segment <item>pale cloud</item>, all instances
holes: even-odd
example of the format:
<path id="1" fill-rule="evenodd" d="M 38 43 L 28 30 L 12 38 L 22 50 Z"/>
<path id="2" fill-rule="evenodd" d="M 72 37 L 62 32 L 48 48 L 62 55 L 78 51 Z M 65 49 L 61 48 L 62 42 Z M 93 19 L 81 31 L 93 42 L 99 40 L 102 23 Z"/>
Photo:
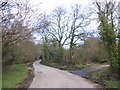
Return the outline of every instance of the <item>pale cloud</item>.
<path id="1" fill-rule="evenodd" d="M 83 6 L 89 5 L 89 3 L 90 3 L 94 0 L 30 0 L 30 2 L 33 6 L 34 5 L 42 11 L 42 12 L 49 13 L 55 8 L 58 6 L 64 6 L 66 8 L 70 8 L 71 5 L 75 4 L 79 4 Z M 41 3 L 43 4 L 40 4 Z"/>
<path id="2" fill-rule="evenodd" d="M 66 8 L 70 8 L 71 5 L 75 4 L 79 4 L 83 6 L 84 8 L 86 6 L 91 7 L 92 3 L 92 2 L 97 1 L 95 0 L 29 0 L 30 3 L 43 12 L 48 13 L 49 13 L 55 8 L 58 6 L 64 6 Z M 105 0 L 96 0 L 98 1 L 103 1 Z M 114 0 L 118 2 L 119 1 L 120 1 L 120 0 L 116 0 Z M 40 4 L 41 3 L 43 4 Z"/>

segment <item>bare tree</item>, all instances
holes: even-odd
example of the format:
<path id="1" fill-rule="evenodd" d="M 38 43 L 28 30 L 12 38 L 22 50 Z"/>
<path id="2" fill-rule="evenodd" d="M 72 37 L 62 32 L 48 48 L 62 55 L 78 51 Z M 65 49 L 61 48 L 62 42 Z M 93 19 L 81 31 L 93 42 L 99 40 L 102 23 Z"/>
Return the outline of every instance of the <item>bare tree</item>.
<path id="1" fill-rule="evenodd" d="M 1 14 L 2 12 L 1 19 L 2 17 L 1 21 L 2 33 L 3 31 L 2 35 L 3 43 L 7 43 L 5 45 L 13 44 L 18 43 L 18 42 L 31 37 L 32 30 L 31 29 L 27 29 L 29 28 L 24 24 L 26 24 L 27 16 L 30 12 L 31 9 L 30 8 L 28 4 L 27 6 L 28 2 L 24 3 L 20 2 L 12 2 L 14 3 L 8 2 L 5 8 L 7 9 L 1 9 Z M 12 12 L 12 11 L 14 8 L 17 12 L 16 13 Z"/>
<path id="2" fill-rule="evenodd" d="M 47 35 L 51 37 L 53 39 L 57 41 L 59 45 L 59 47 L 62 46 L 67 45 L 65 44 L 70 45 L 70 48 L 72 48 L 78 40 L 81 40 L 83 35 L 85 34 L 84 27 L 88 26 L 90 24 L 90 20 L 89 18 L 91 14 L 92 13 L 87 14 L 89 13 L 83 13 L 83 11 L 81 11 L 81 9 L 80 5 L 76 5 L 71 7 L 71 11 L 68 12 L 65 8 L 61 7 L 61 6 L 56 8 L 53 12 L 53 14 L 49 16 L 51 18 L 47 19 L 49 18 L 47 17 L 43 19 L 45 20 L 44 22 L 46 25 L 46 22 L 49 23 L 48 27 L 44 28 L 44 30 L 43 31 L 47 33 Z"/>
<path id="3" fill-rule="evenodd" d="M 66 42 L 66 41 L 68 38 L 68 34 L 69 26 L 68 28 L 69 21 L 69 17 L 67 15 L 67 10 L 66 12 L 65 8 L 61 7 L 58 7 L 53 11 L 53 15 L 52 13 L 50 20 L 50 24 L 48 28 L 47 26 L 47 32 L 50 34 L 51 38 L 57 41 L 59 47 L 63 46 Z"/>
<path id="4" fill-rule="evenodd" d="M 7 3 L 9 1 L 5 0 L 7 1 L 0 1 L 0 8 L 4 7 Z"/>
<path id="5" fill-rule="evenodd" d="M 83 13 L 83 11 L 81 9 L 80 5 L 75 4 L 77 5 L 73 6 L 72 6 L 70 11 L 68 11 L 63 7 L 62 6 L 58 7 L 55 9 L 54 9 L 52 14 L 47 16 L 45 14 L 44 17 L 43 21 L 42 21 L 40 26 L 44 26 L 43 27 L 42 29 L 40 27 L 40 31 L 41 29 L 42 31 L 42 33 L 44 40 L 48 42 L 49 40 L 53 40 L 55 43 L 56 41 L 59 48 L 63 48 L 63 46 L 68 45 L 70 46 L 70 49 L 71 49 L 75 46 L 78 41 L 83 40 L 83 36 L 84 37 L 86 32 L 84 31 L 84 27 L 88 26 L 90 24 L 90 20 L 89 17 L 91 16 L 91 12 L 89 13 Z M 73 57 L 72 52 L 72 50 L 70 50 L 70 56 L 70 60 L 72 60 L 71 58 Z M 54 42 L 50 42 L 52 43 Z"/>
<path id="6" fill-rule="evenodd" d="M 33 35 L 32 35 L 34 30 L 29 26 L 28 27 L 28 22 L 32 21 L 31 20 L 30 18 L 31 16 L 33 11 L 30 6 L 28 2 L 27 1 L 23 2 L 16 0 L 18 1 L 10 2 L 10 1 L 6 3 L 6 5 L 4 7 L 0 8 L 0 14 L 1 12 L 0 16 L 1 20 L 0 18 L 0 26 L 2 30 L 2 36 L 3 54 L 2 52 L 3 57 L 3 63 L 8 61 L 11 62 L 13 62 L 14 59 L 11 59 L 13 61 L 9 61 L 11 60 L 9 59 L 5 59 L 4 57 L 11 55 L 13 55 L 10 57 L 14 58 L 15 57 L 13 53 L 13 49 L 12 49 L 14 45 L 19 45 L 20 43 L 26 41 L 24 40 L 29 40 L 33 39 Z M 14 9 L 14 13 L 13 11 Z"/>
<path id="7" fill-rule="evenodd" d="M 87 13 L 84 13 L 82 10 L 80 5 L 76 4 L 75 6 L 72 6 L 71 18 L 70 33 L 70 48 L 74 48 L 72 47 L 76 46 L 76 42 L 79 40 L 83 40 L 83 38 L 82 38 L 86 33 L 84 29 L 84 27 L 88 26 L 90 23 L 90 19 L 89 18 L 91 14 Z"/>

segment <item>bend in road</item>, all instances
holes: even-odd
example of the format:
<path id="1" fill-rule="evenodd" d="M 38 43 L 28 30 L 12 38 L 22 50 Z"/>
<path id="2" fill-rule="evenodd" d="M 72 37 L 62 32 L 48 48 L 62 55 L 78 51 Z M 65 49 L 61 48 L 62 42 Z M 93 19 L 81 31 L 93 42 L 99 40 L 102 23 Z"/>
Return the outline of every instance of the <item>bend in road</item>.
<path id="1" fill-rule="evenodd" d="M 35 71 L 35 76 L 32 83 L 31 84 L 29 88 L 99 88 L 97 87 L 101 88 L 100 87 L 99 85 L 89 81 L 89 80 L 82 78 L 81 77 L 70 73 L 66 71 L 64 71 L 54 68 L 43 65 L 40 64 L 39 61 L 34 62 L 33 64 Z"/>

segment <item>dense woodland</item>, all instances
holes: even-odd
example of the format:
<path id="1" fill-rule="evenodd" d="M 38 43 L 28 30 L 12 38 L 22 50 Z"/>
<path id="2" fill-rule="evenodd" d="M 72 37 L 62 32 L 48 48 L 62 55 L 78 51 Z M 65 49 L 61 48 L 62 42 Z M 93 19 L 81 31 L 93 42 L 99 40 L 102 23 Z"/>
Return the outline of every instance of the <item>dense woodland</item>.
<path id="1" fill-rule="evenodd" d="M 106 62 L 110 64 L 111 66 L 111 70 L 119 76 L 120 76 L 118 72 L 120 69 L 120 41 L 119 32 L 117 28 L 118 24 L 117 20 L 118 16 L 117 9 L 118 11 L 118 3 L 114 2 L 106 2 L 108 1 L 102 2 L 97 2 L 97 1 L 93 3 L 93 7 L 85 9 L 82 8 L 81 5 L 76 4 L 71 6 L 71 10 L 69 11 L 64 7 L 60 6 L 55 8 L 51 14 L 46 14 L 41 12 L 37 12 L 37 9 L 32 9 L 32 7 L 29 3 L 28 1 L 22 2 L 19 0 L 15 0 L 17 1 L 11 2 L 10 1 L 4 2 L 0 1 L 0 32 L 2 35 L 2 59 L 3 71 L 7 69 L 11 65 L 15 63 L 22 63 L 33 62 L 37 60 L 39 60 L 40 56 L 42 56 L 42 62 L 45 63 L 57 63 L 63 65 L 72 66 L 77 64 L 82 65 L 92 63 L 100 63 Z M 88 30 L 85 28 L 92 24 L 90 23 L 94 20 L 98 21 L 99 26 L 97 32 L 93 32 L 95 31 L 90 29 Z M 39 42 L 40 43 L 36 43 L 36 35 L 40 37 Z"/>

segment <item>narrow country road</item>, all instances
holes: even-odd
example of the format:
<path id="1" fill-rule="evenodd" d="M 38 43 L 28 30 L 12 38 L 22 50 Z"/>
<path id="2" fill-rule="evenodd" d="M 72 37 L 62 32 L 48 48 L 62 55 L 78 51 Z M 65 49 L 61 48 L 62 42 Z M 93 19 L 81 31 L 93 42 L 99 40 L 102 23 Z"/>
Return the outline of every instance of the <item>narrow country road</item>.
<path id="1" fill-rule="evenodd" d="M 32 83 L 31 84 L 29 88 L 99 88 L 97 87 L 101 88 L 100 87 L 99 85 L 89 81 L 89 80 L 83 78 L 74 74 L 72 74 L 66 71 L 61 70 L 46 66 L 39 64 L 39 61 L 34 62 L 33 64 L 35 71 L 35 76 Z"/>

